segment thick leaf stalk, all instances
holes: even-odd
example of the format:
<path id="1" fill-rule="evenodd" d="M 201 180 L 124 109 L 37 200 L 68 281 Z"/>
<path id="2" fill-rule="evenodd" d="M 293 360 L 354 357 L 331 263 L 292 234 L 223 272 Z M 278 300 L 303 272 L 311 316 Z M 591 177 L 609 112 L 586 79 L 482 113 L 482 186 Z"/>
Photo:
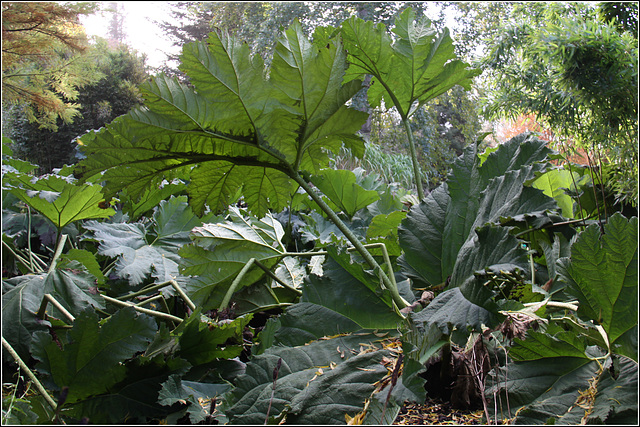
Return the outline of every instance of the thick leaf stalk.
<path id="1" fill-rule="evenodd" d="M 410 305 L 399 293 L 396 285 L 383 270 L 366 248 L 346 225 L 330 207 L 326 203 L 322 198 L 318 196 L 304 179 L 298 174 L 292 174 L 292 177 L 318 205 L 322 209 L 356 249 L 374 271 L 374 272 L 381 280 L 384 286 L 390 293 L 394 302 L 400 310 Z"/>
<path id="2" fill-rule="evenodd" d="M 408 118 L 403 117 L 402 121 L 406 131 L 409 144 L 410 154 L 412 162 L 415 183 L 416 185 L 418 197 L 419 200 L 423 200 L 425 196 L 421 178 L 420 167 L 418 162 L 416 149 L 412 131 L 410 125 Z"/>

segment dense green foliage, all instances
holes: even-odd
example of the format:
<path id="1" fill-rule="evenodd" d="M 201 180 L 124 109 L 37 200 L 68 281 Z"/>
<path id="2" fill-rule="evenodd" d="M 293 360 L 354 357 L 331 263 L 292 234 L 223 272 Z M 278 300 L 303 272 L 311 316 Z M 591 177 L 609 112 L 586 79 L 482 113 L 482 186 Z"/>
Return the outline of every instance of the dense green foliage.
<path id="1" fill-rule="evenodd" d="M 489 44 L 489 54 L 481 60 L 483 67 L 488 71 L 486 109 L 487 113 L 494 116 L 516 115 L 522 113 L 532 113 L 541 119 L 558 135 L 572 140 L 576 147 L 584 147 L 593 158 L 593 163 L 609 171 L 609 186 L 613 188 L 619 198 L 633 204 L 637 204 L 638 144 L 637 124 L 638 106 L 638 54 L 637 35 L 629 31 L 621 31 L 617 21 L 603 21 L 595 8 L 581 3 L 569 4 L 552 3 L 515 6 L 510 15 L 511 21 L 502 27 L 502 31 L 495 40 Z"/>
<path id="2" fill-rule="evenodd" d="M 397 17 L 393 44 L 386 28 L 353 16 L 344 26 L 319 28 L 311 41 L 296 20 L 282 33 L 268 62 L 234 37 L 213 31 L 206 40 L 185 44 L 180 59 L 189 86 L 177 78 L 159 74 L 140 86 L 145 104 L 80 138 L 87 156 L 79 165 L 34 178 L 35 165 L 13 158 L 8 138 L 3 139 L 3 363 L 17 364 L 37 393 L 25 393 L 19 374 L 3 396 L 3 423 L 84 423 L 391 424 L 405 402 L 423 402 L 427 396 L 448 399 L 456 406 L 482 408 L 485 422 L 637 424 L 638 220 L 592 196 L 598 177 L 575 165 L 556 165 L 560 156 L 534 135 L 524 133 L 484 153 L 478 141 L 464 148 L 452 164 L 444 182 L 420 199 L 362 169 L 336 169 L 334 156 L 346 150 L 361 158 L 366 148 L 359 131 L 368 116 L 349 105 L 364 83 L 361 66 L 384 70 L 384 58 L 374 58 L 381 49 L 411 66 L 371 80 L 370 103 L 391 100 L 406 119 L 419 113 L 415 107 L 455 81 L 466 83 L 475 72 L 454 57 L 446 30 L 438 34 L 409 9 Z"/>
<path id="3" fill-rule="evenodd" d="M 78 162 L 76 138 L 91 129 L 98 129 L 115 118 L 128 112 L 133 106 L 140 105 L 142 101 L 138 86 L 147 79 L 144 62 L 144 58 L 124 45 L 111 49 L 106 40 L 97 40 L 96 44 L 92 46 L 86 54 L 91 55 L 98 78 L 95 82 L 85 85 L 75 99 L 78 104 L 78 114 L 73 121 L 68 123 L 58 120 L 56 130 L 44 129 L 37 123 L 30 122 L 21 104 L 10 109 L 3 117 L 4 134 L 12 139 L 15 155 L 38 165 L 43 173 L 49 172 L 54 168 L 59 168 L 67 164 L 72 164 Z"/>

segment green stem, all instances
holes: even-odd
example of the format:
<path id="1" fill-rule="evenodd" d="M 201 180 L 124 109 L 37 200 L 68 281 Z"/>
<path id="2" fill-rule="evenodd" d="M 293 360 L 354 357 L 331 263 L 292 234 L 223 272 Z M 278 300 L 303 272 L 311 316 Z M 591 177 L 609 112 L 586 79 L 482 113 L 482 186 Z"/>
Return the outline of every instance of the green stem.
<path id="1" fill-rule="evenodd" d="M 44 319 L 46 312 L 46 308 L 49 302 L 57 308 L 63 315 L 68 318 L 72 324 L 75 320 L 74 316 L 70 313 L 50 294 L 45 294 L 43 298 L 42 302 L 37 314 L 37 318 Z"/>
<path id="2" fill-rule="evenodd" d="M 36 273 L 39 271 L 35 271 L 31 270 L 31 266 L 28 264 L 30 263 L 15 251 L 3 240 L 2 242 L 3 246 L 9 250 L 16 259 L 16 260 L 22 264 L 32 272 Z"/>
<path id="3" fill-rule="evenodd" d="M 105 300 L 114 304 L 126 307 L 131 307 L 135 310 L 152 316 L 168 320 L 174 321 L 180 323 L 183 319 L 169 314 L 136 306 L 132 303 L 127 302 L 118 300 L 114 298 L 109 297 L 105 295 L 101 295 Z"/>
<path id="4" fill-rule="evenodd" d="M 67 234 L 61 234 L 56 247 L 56 250 L 52 259 L 51 264 L 49 268 L 48 273 L 52 272 L 55 269 L 58 259 L 62 252 L 68 236 Z"/>
<path id="5" fill-rule="evenodd" d="M 416 184 L 417 188 L 418 198 L 421 202 L 424 198 L 424 192 L 420 172 L 420 167 L 418 162 L 414 139 L 413 136 L 408 118 L 403 117 L 402 121 L 406 131 L 409 144 L 410 153 L 412 161 L 413 166 L 414 180 Z"/>
<path id="6" fill-rule="evenodd" d="M 48 394 L 46 390 L 39 381 L 35 375 L 27 366 L 22 360 L 9 343 L 2 336 L 2 344 L 5 348 L 18 364 L 21 369 L 25 371 L 27 375 L 35 385 L 37 389 L 54 411 L 57 409 L 57 404 L 53 398 Z"/>
<path id="7" fill-rule="evenodd" d="M 258 260 L 254 260 L 255 264 L 265 272 L 270 278 L 274 280 L 282 286 L 300 295 L 303 293 L 300 290 L 295 288 L 284 282 L 279 278 L 268 268 L 260 262 Z"/>
<path id="8" fill-rule="evenodd" d="M 244 276 L 250 269 L 252 267 L 256 260 L 255 258 L 251 258 L 244 266 L 234 280 L 227 291 L 217 311 L 221 311 L 225 309 L 229 303 L 231 297 L 240 283 Z"/>
<path id="9" fill-rule="evenodd" d="M 322 198 L 318 196 L 304 179 L 298 173 L 294 173 L 290 175 L 305 191 L 318 205 L 327 215 L 330 219 L 353 245 L 356 250 L 360 253 L 369 265 L 380 278 L 384 287 L 389 291 L 395 304 L 401 309 L 410 305 L 399 293 L 397 288 L 385 273 L 377 262 L 362 243 L 327 204 Z"/>
<path id="10" fill-rule="evenodd" d="M 185 302 L 189 308 L 193 311 L 197 310 L 195 305 L 186 294 L 175 280 L 170 280 L 169 282 L 171 285 Z"/>
<path id="11" fill-rule="evenodd" d="M 139 302 L 134 304 L 136 306 L 141 307 L 145 305 L 163 298 L 163 296 L 161 295 L 158 295 L 154 296 Z"/>
<path id="12" fill-rule="evenodd" d="M 27 207 L 28 218 L 27 239 L 27 248 L 29 255 L 29 267 L 32 272 L 35 272 L 33 262 L 31 246 L 31 210 L 28 204 Z"/>

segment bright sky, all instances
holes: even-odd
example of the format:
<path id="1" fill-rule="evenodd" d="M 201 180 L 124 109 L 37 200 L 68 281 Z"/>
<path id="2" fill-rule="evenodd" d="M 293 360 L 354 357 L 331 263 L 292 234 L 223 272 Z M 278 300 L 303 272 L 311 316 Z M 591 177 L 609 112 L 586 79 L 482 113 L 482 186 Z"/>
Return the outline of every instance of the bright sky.
<path id="1" fill-rule="evenodd" d="M 124 29 L 126 34 L 125 43 L 139 52 L 147 55 L 147 65 L 154 67 L 159 67 L 166 61 L 166 53 L 172 53 L 176 54 L 180 52 L 180 48 L 172 46 L 170 41 L 163 35 L 159 27 L 153 24 L 152 20 L 162 21 L 171 19 L 169 1 L 124 1 L 119 3 L 124 7 L 125 15 Z M 83 17 L 81 20 L 89 36 L 97 36 L 106 38 L 109 25 L 113 15 L 109 12 L 105 12 Z M 455 19 L 450 16 L 445 24 L 450 28 L 455 27 Z M 103 4 L 103 8 L 107 8 L 110 2 L 96 2 Z M 433 14 L 437 13 L 434 8 Z"/>
<path id="2" fill-rule="evenodd" d="M 169 13 L 169 2 L 153 1 L 128 1 L 119 3 L 124 7 L 125 14 L 124 29 L 126 36 L 125 42 L 134 49 L 147 55 L 147 66 L 157 67 L 163 64 L 166 59 L 166 52 L 177 53 L 176 48 L 171 46 L 171 42 L 164 37 L 161 31 L 151 20 L 161 21 L 170 19 Z M 106 37 L 109 25 L 112 18 L 112 13 L 106 12 L 83 17 L 81 20 L 89 36 Z M 109 2 L 101 2 L 106 8 Z"/>

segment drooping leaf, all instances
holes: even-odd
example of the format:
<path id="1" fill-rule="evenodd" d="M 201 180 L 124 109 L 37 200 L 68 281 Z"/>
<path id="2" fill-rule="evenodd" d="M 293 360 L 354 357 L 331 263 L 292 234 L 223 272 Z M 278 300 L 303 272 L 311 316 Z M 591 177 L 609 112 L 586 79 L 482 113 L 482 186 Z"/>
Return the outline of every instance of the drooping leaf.
<path id="1" fill-rule="evenodd" d="M 460 287 L 463 295 L 475 303 L 488 308 L 493 305 L 486 300 L 490 294 L 483 289 L 481 282 L 484 277 L 490 274 L 499 275 L 505 272 L 528 271 L 528 262 L 526 250 L 523 249 L 519 241 L 504 228 L 500 227 L 487 226 L 478 229 L 460 250 L 459 257 L 452 273 L 450 287 Z"/>
<path id="2" fill-rule="evenodd" d="M 235 388 L 226 396 L 225 413 L 230 417 L 230 423 L 248 424 L 263 424 L 267 418 L 267 409 L 271 406 L 269 417 L 276 418 L 286 416 L 287 422 L 298 424 L 333 424 L 344 423 L 346 414 L 354 415 L 362 410 L 365 401 L 374 389 L 373 384 L 385 375 L 387 371 L 380 363 L 382 357 L 390 353 L 374 343 L 379 338 L 374 335 L 350 334 L 333 339 L 315 341 L 307 345 L 295 347 L 271 347 L 262 354 L 253 358 L 247 365 L 246 373 L 237 379 Z M 277 375 L 273 371 L 281 358 Z M 271 396 L 276 375 L 274 399 Z M 366 349 L 361 343 L 371 343 Z"/>
<path id="3" fill-rule="evenodd" d="M 505 393 L 504 388 L 508 389 L 509 400 L 512 415 L 516 413 L 515 424 L 533 425 L 538 424 L 628 424 L 633 425 L 637 423 L 638 365 L 632 360 L 623 357 L 620 363 L 620 372 L 614 377 L 609 369 L 605 369 L 595 361 L 585 357 L 573 357 L 567 355 L 511 364 L 507 370 L 500 370 L 497 374 L 502 377 L 500 386 L 494 383 L 487 389 L 487 394 L 492 393 L 499 387 L 501 395 Z"/>
<path id="4" fill-rule="evenodd" d="M 398 234 L 400 242 L 400 246 L 404 249 L 404 253 L 399 260 L 399 264 L 403 266 L 403 270 L 407 276 L 421 284 L 431 287 L 446 283 L 447 276 L 451 274 L 451 270 L 443 271 L 442 258 L 444 249 L 443 244 L 443 237 L 445 221 L 445 215 L 450 198 L 445 183 L 430 193 L 420 204 L 410 210 L 398 229 Z"/>
<path id="5" fill-rule="evenodd" d="M 72 328 L 68 333 L 68 337 L 61 350 L 48 333 L 37 332 L 34 336 L 33 356 L 40 362 L 37 366 L 38 370 L 47 376 L 47 382 L 52 389 L 57 390 L 65 386 L 70 388 L 66 402 L 72 403 L 96 394 L 104 393 L 126 377 L 127 370 L 123 362 L 138 352 L 144 351 L 157 329 L 156 321 L 149 316 L 137 314 L 133 309 L 125 308 L 115 313 L 100 326 L 97 314 L 91 310 L 85 310 L 77 317 Z"/>
<path id="6" fill-rule="evenodd" d="M 589 382 L 593 377 L 597 378 L 598 366 L 597 362 L 586 357 L 574 357 L 560 356 L 525 362 L 510 364 L 506 371 L 502 369 L 494 373 L 499 377 L 500 383 L 491 382 L 487 389 L 487 395 L 498 392 L 505 403 L 505 408 L 498 409 L 506 410 L 505 390 L 507 390 L 509 398 L 509 404 L 512 412 L 506 416 L 514 416 L 517 410 L 524 406 L 532 405 L 554 415 L 538 419 L 536 423 L 542 424 L 550 418 L 563 414 L 578 401 L 580 390 L 586 390 L 589 386 Z"/>
<path id="7" fill-rule="evenodd" d="M 496 323 L 497 319 L 496 315 L 479 305 L 472 302 L 464 296 L 459 288 L 452 288 L 441 293 L 423 310 L 416 314 L 412 315 L 413 321 L 428 324 L 432 323 L 438 326 L 443 333 L 448 334 L 453 332 L 454 327 L 460 330 L 465 330 L 470 327 L 476 330 L 482 330 L 483 325 L 491 325 Z"/>
<path id="8" fill-rule="evenodd" d="M 358 331 L 362 329 L 360 325 L 344 315 L 322 305 L 306 302 L 302 302 L 291 306 L 281 315 L 268 321 L 259 337 L 260 347 L 259 354 L 273 345 L 281 345 L 293 347 L 302 345 L 326 336 L 330 336 Z"/>
<path id="9" fill-rule="evenodd" d="M 104 300 L 100 298 L 94 276 L 88 273 L 84 267 L 75 260 L 66 264 L 61 262 L 57 268 L 48 273 L 20 276 L 3 281 L 3 300 L 2 304 L 3 330 L 3 335 L 22 357 L 28 355 L 33 332 L 43 329 L 47 323 L 37 319 L 36 315 L 41 305 L 45 294 L 51 294 L 72 316 L 77 316 L 89 307 L 104 308 Z M 64 321 L 69 320 L 52 305 L 48 304 L 47 314 Z"/>
<path id="10" fill-rule="evenodd" d="M 579 300 L 578 315 L 585 319 L 590 319 L 602 326 L 613 344 L 628 331 L 637 326 L 638 300 L 638 222 L 636 217 L 628 219 L 617 213 L 610 217 L 602 233 L 597 225 L 588 226 L 571 246 L 571 257 L 559 259 L 557 267 L 560 278 L 567 284 L 567 291 Z M 628 356 L 637 359 L 637 354 Z"/>
<path id="11" fill-rule="evenodd" d="M 499 149 L 491 153 L 481 165 L 474 146 L 468 147 L 462 156 L 455 161 L 446 184 L 433 192 L 419 205 L 413 207 L 399 228 L 400 245 L 405 252 L 399 262 L 407 269 L 407 273 L 412 279 L 429 286 L 441 285 L 456 269 L 468 264 L 461 256 L 463 245 L 469 245 L 476 235 L 474 230 L 488 223 L 500 224 L 504 221 L 527 215 L 545 216 L 548 210 L 557 209 L 555 201 L 538 190 L 524 185 L 544 166 L 543 162 L 551 152 L 543 142 L 524 133 L 502 144 Z M 512 250 L 503 245 L 504 250 Z"/>
<path id="12" fill-rule="evenodd" d="M 370 273 L 366 272 L 360 264 L 351 264 L 349 253 L 338 254 L 334 247 L 331 256 L 324 264 L 322 276 L 310 275 L 304 283 L 301 302 L 309 302 L 325 307 L 350 319 L 358 324 L 362 329 L 394 329 L 400 320 L 399 315 L 394 311 L 389 293 L 382 290 L 378 279 Z"/>

